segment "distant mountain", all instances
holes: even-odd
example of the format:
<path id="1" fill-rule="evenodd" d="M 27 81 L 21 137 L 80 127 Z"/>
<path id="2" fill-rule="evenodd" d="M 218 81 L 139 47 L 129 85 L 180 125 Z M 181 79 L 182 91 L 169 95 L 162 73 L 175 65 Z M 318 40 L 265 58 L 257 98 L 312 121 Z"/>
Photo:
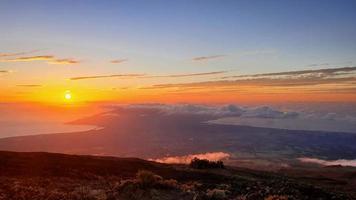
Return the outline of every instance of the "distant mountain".
<path id="1" fill-rule="evenodd" d="M 113 111 L 78 120 L 71 123 L 76 124 L 90 124 L 104 128 L 83 132 L 15 137 L 0 139 L 0 150 L 19 151 L 40 151 L 75 154 L 103 155 L 148 158 L 159 158 L 167 156 L 179 156 L 191 154 L 210 152 L 225 152 L 230 154 L 232 160 L 241 158 L 248 159 L 262 159 L 277 163 L 293 161 L 300 157 L 308 157 L 324 159 L 356 159 L 356 134 L 346 133 L 277 129 L 205 123 L 218 117 L 208 113 L 198 113 L 164 112 L 160 109 L 133 107 L 131 108 L 118 108 Z"/>
<path id="2" fill-rule="evenodd" d="M 157 163 L 134 158 L 122 158 L 57 154 L 40 152 L 24 153 L 0 151 L 0 200 L 20 200 L 24 199 L 49 200 L 73 200 L 86 199 L 90 200 L 133 199 L 162 199 L 167 200 L 172 199 L 212 199 L 281 200 L 287 199 L 294 200 L 324 199 L 349 200 L 356 198 L 354 188 L 356 184 L 356 170 L 351 168 L 339 168 L 335 170 L 331 168 L 308 169 L 307 171 L 291 170 L 277 173 L 257 171 L 247 169 L 227 167 L 223 169 L 193 169 L 186 165 L 170 165 Z"/>

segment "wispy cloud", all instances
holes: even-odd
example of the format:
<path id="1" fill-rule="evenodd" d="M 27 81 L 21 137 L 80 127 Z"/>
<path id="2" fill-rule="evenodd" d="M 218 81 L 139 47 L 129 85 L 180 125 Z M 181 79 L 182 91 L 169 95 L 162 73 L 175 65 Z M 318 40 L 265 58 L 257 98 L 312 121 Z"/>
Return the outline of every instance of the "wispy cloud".
<path id="1" fill-rule="evenodd" d="M 78 64 L 79 62 L 79 61 L 72 59 L 55 59 L 50 61 L 47 63 L 52 64 L 66 65 L 73 64 Z"/>
<path id="2" fill-rule="evenodd" d="M 117 59 L 115 60 L 111 60 L 110 63 L 115 64 L 119 64 L 125 62 L 129 61 L 127 60 L 129 59 Z"/>
<path id="3" fill-rule="evenodd" d="M 88 76 L 83 76 L 75 77 L 71 77 L 70 80 L 78 80 L 91 79 L 108 78 L 135 78 L 142 77 L 145 75 L 143 74 L 116 74 L 112 75 L 104 75 Z"/>
<path id="4" fill-rule="evenodd" d="M 319 76 L 319 77 L 323 76 L 323 77 L 335 75 L 338 73 L 342 73 L 345 72 L 349 73 L 354 72 L 356 73 L 356 66 L 351 67 L 331 68 L 318 69 L 314 70 L 306 70 L 290 71 L 284 72 L 268 73 L 256 74 L 248 75 L 244 75 L 230 76 L 222 77 L 222 79 L 233 78 L 251 78 L 262 77 L 281 76 L 291 76 L 302 75 Z"/>
<path id="5" fill-rule="evenodd" d="M 18 57 L 16 58 L 3 60 L 3 62 L 22 62 L 39 61 L 48 61 L 56 59 L 53 57 L 55 56 L 46 55 L 43 55 L 39 56 L 34 56 L 22 57 Z"/>
<path id="6" fill-rule="evenodd" d="M 226 73 L 228 71 L 212 71 L 214 72 L 209 72 L 195 73 L 179 74 L 165 75 L 151 76 L 146 77 L 148 78 L 175 78 L 186 77 L 203 76 L 215 75 L 222 74 Z"/>
<path id="7" fill-rule="evenodd" d="M 0 60 L 0 62 L 24 62 L 41 61 L 47 61 L 48 64 L 60 64 L 64 65 L 73 64 L 78 64 L 79 62 L 79 61 L 72 59 L 64 59 L 56 58 L 55 56 L 51 55 L 41 55 L 39 56 L 34 56 L 18 57 L 10 59 Z"/>
<path id="8" fill-rule="evenodd" d="M 193 73 L 181 74 L 161 75 L 154 75 L 148 76 L 144 74 L 123 74 L 105 75 L 101 75 L 87 76 L 75 77 L 71 77 L 70 80 L 79 80 L 88 79 L 107 78 L 150 78 L 178 78 L 187 77 L 204 76 L 208 76 L 222 74 L 227 72 L 225 71 L 215 71 L 213 72 Z"/>
<path id="9" fill-rule="evenodd" d="M 321 79 L 317 78 L 313 79 L 308 78 L 290 79 L 271 79 L 267 78 L 249 79 L 240 80 L 218 81 L 213 81 L 197 82 L 189 83 L 167 84 L 160 84 L 154 85 L 149 89 L 166 88 L 181 88 L 192 87 L 207 88 L 226 87 L 237 86 L 235 87 L 254 86 L 256 87 L 261 86 L 265 86 L 286 87 L 309 86 L 313 85 L 334 84 L 356 84 L 356 77 L 350 77 L 346 78 L 337 78 Z"/>
<path id="10" fill-rule="evenodd" d="M 259 74 L 245 75 L 241 75 L 222 77 L 222 79 L 230 79 L 228 80 L 208 81 L 198 82 L 157 84 L 150 87 L 146 87 L 143 89 L 158 89 L 181 88 L 179 89 L 188 88 L 202 88 L 200 89 L 208 88 L 240 88 L 249 87 L 247 88 L 256 87 L 277 87 L 281 89 L 286 88 L 306 87 L 303 90 L 309 89 L 305 86 L 329 85 L 338 85 L 337 89 L 350 89 L 356 87 L 356 67 L 344 67 L 340 68 L 332 68 L 313 70 L 292 71 L 272 73 Z"/>
<path id="11" fill-rule="evenodd" d="M 338 62 L 334 63 L 336 62 L 328 63 L 330 62 L 318 63 L 314 63 L 306 66 L 311 67 L 318 67 L 333 66 L 348 65 L 352 65 L 352 61 L 347 61 L 343 62 Z"/>
<path id="12" fill-rule="evenodd" d="M 40 51 L 42 50 L 34 50 L 30 51 L 21 52 L 13 53 L 6 53 L 0 52 L 0 57 L 4 57 L 19 56 L 28 54 L 35 53 Z"/>
<path id="13" fill-rule="evenodd" d="M 6 70 L 0 70 L 1 75 L 2 74 L 9 73 L 12 71 Z"/>
<path id="14" fill-rule="evenodd" d="M 19 84 L 21 85 L 17 85 L 15 86 L 22 87 L 42 87 L 42 85 L 36 84 Z"/>
<path id="15" fill-rule="evenodd" d="M 314 158 L 310 158 L 304 157 L 302 158 L 298 158 L 299 161 L 307 163 L 312 163 L 327 166 L 339 165 L 344 166 L 349 166 L 356 167 L 356 160 L 348 160 L 344 159 L 334 160 L 325 160 Z"/>
<path id="16" fill-rule="evenodd" d="M 205 56 L 195 57 L 191 59 L 194 61 L 202 61 L 215 59 L 224 57 L 227 55 L 212 55 L 210 56 Z"/>
<path id="17" fill-rule="evenodd" d="M 328 66 L 331 64 L 329 63 L 316 63 L 308 65 L 310 67 L 317 67 L 324 66 Z"/>

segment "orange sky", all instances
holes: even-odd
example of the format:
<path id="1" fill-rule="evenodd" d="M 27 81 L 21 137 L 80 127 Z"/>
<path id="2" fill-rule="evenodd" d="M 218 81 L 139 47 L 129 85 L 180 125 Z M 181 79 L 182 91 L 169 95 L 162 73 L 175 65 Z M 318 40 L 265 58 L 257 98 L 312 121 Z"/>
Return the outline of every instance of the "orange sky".
<path id="1" fill-rule="evenodd" d="M 115 89 L 109 90 L 72 88 L 55 88 L 33 88 L 27 89 L 26 93 L 15 93 L 12 97 L 10 92 L 2 97 L 2 102 L 35 102 L 58 105 L 67 104 L 80 104 L 88 102 L 108 102 L 129 104 L 130 103 L 203 103 L 207 104 L 224 103 L 243 103 L 292 102 L 356 102 L 356 93 L 345 92 L 311 91 L 307 91 L 310 88 L 298 89 L 266 87 L 262 88 L 239 87 L 229 88 L 210 88 L 188 89 L 175 88 L 155 89 Z M 71 99 L 66 99 L 65 96 L 69 92 L 71 95 Z"/>
<path id="2" fill-rule="evenodd" d="M 9 1 L 0 1 L 0 97 L 0 102 L 39 102 L 43 104 L 81 104 L 87 102 L 141 103 L 150 102 L 238 103 L 261 102 L 292 102 L 297 101 L 310 102 L 321 101 L 356 102 L 356 33 L 354 3 L 344 3 L 328 2 L 320 6 L 319 2 L 298 2 L 297 6 L 288 2 L 270 2 L 267 7 L 263 1 L 249 4 L 237 1 L 220 2 L 216 1 L 183 3 L 179 1 L 141 3 L 128 1 L 81 2 L 41 1 L 26 4 Z M 283 12 L 276 12 L 275 7 L 280 7 Z M 66 94 L 72 97 L 65 99 Z"/>

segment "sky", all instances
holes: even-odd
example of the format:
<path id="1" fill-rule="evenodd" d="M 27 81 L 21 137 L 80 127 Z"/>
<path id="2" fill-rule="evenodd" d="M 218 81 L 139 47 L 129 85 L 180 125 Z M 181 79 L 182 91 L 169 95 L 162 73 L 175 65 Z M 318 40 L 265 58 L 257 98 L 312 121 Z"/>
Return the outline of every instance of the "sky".
<path id="1" fill-rule="evenodd" d="M 356 2 L 351 0 L 319 1 L 220 1 L 216 0 L 172 1 L 65 1 L 31 1 L 1 0 L 0 8 L 0 102 L 36 102 L 52 104 L 107 101 L 125 103 L 163 102 L 227 103 L 244 102 L 317 102 L 321 101 L 344 102 L 356 102 Z"/>

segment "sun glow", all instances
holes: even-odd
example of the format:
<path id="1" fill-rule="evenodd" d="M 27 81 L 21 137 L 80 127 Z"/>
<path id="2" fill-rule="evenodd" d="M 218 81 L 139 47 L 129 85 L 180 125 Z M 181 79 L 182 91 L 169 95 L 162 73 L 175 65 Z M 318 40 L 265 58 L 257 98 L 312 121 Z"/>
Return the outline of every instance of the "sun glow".
<path id="1" fill-rule="evenodd" d="M 72 95 L 70 91 L 66 91 L 65 95 L 64 96 L 65 99 L 67 100 L 71 100 L 72 99 Z"/>

